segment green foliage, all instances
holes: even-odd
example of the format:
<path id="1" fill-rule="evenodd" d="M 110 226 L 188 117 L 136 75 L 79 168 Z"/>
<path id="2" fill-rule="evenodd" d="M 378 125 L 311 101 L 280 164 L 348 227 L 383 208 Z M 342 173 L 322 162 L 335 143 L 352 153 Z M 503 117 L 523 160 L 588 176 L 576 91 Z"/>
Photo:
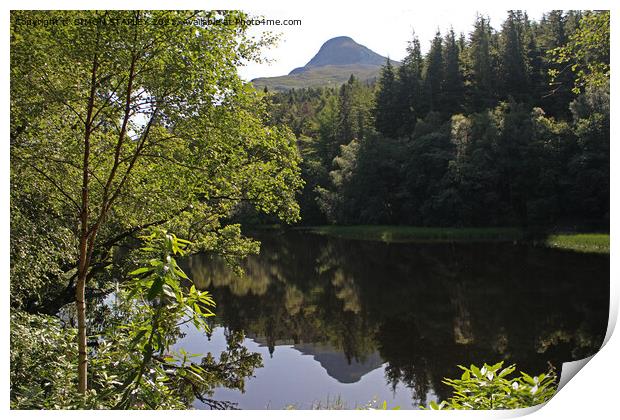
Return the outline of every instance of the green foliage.
<path id="1" fill-rule="evenodd" d="M 75 339 L 77 333 L 74 328 L 63 327 L 59 318 L 48 316 L 34 315 L 18 311 L 11 311 L 10 338 L 11 349 L 10 356 L 10 403 L 12 409 L 55 409 L 71 407 L 76 403 L 76 377 L 75 360 L 77 356 L 77 346 Z"/>
<path id="2" fill-rule="evenodd" d="M 407 55 L 398 69 L 397 85 L 397 107 L 399 111 L 399 121 L 395 121 L 400 127 L 398 136 L 408 136 L 413 132 L 418 118 L 422 116 L 425 110 L 425 105 L 423 101 L 422 80 L 422 73 L 424 65 L 419 39 L 414 35 L 407 48 Z"/>
<path id="3" fill-rule="evenodd" d="M 154 229 L 151 234 L 142 238 L 145 245 L 141 250 L 140 261 L 147 263 L 128 274 L 133 278 L 117 295 L 116 315 L 107 336 L 102 337 L 104 347 L 109 345 L 107 359 L 94 362 L 95 373 L 97 365 L 115 363 L 121 366 L 120 372 L 129 372 L 118 376 L 118 384 L 105 394 L 114 397 L 114 408 L 167 408 L 189 407 L 195 398 L 209 402 L 207 395 L 217 386 L 221 385 L 243 389 L 243 377 L 251 374 L 254 367 L 260 365 L 260 356 L 248 353 L 246 349 L 240 346 L 240 336 L 229 336 L 229 351 L 221 356 L 218 362 L 209 354 L 199 364 L 193 361 L 198 355 L 189 355 L 182 350 L 174 352 L 170 349 L 179 336 L 179 326 L 190 322 L 200 331 L 209 332 L 208 318 L 215 314 L 211 311 L 215 304 L 209 292 L 198 290 L 177 263 L 175 258 L 184 256 L 191 244 L 161 229 Z M 94 381 L 101 380 L 101 387 L 110 383 L 96 374 Z M 115 342 L 124 342 L 124 347 L 117 347 Z"/>
<path id="4" fill-rule="evenodd" d="M 443 42 L 440 32 L 437 32 L 431 43 L 430 50 L 426 57 L 425 69 L 423 77 L 423 95 L 427 106 L 426 111 L 438 111 L 442 110 L 442 84 L 444 80 L 445 60 Z"/>
<path id="5" fill-rule="evenodd" d="M 28 309 L 41 308 L 45 301 L 59 297 L 69 280 L 66 274 L 67 266 L 73 266 L 76 260 L 74 250 L 76 246 L 74 233 L 65 224 L 66 220 L 53 203 L 42 194 L 32 191 L 16 189 L 12 184 L 10 206 L 11 215 L 10 260 L 10 275 L 12 280 L 10 284 L 11 304 L 13 308 Z"/>
<path id="6" fill-rule="evenodd" d="M 464 62 L 466 69 L 465 75 L 468 87 L 467 91 L 470 108 L 475 111 L 491 106 L 496 100 L 497 94 L 496 87 L 498 83 L 496 78 L 497 76 L 495 54 L 494 35 L 488 18 L 478 15 L 474 27 L 474 31 L 470 34 L 469 47 L 466 52 Z"/>
<path id="7" fill-rule="evenodd" d="M 88 28 L 73 24 L 30 27 L 17 24 L 18 19 L 39 19 L 39 11 L 14 11 L 11 32 L 11 191 L 17 225 L 12 243 L 16 254 L 33 240 L 32 250 L 40 245 L 45 236 L 18 230 L 28 228 L 16 216 L 42 208 L 34 220 L 41 226 L 45 212 L 53 219 L 55 257 L 59 269 L 50 264 L 49 281 L 70 283 L 61 277 L 76 266 L 65 254 L 75 254 L 77 245 L 76 216 L 81 200 L 85 128 L 89 107 L 87 99 L 94 88 L 92 112 L 97 118 L 90 129 L 88 224 L 96 230 L 92 266 L 104 266 L 109 260 L 111 247 L 137 235 L 144 226 L 163 225 L 198 243 L 227 234 L 216 234 L 243 203 L 292 223 L 300 217 L 295 195 L 301 186 L 298 151 L 289 128 L 267 124 L 266 108 L 261 95 L 239 79 L 235 67 L 244 60 L 257 58 L 257 51 L 268 42 L 268 38 L 252 40 L 244 33 L 247 28 L 221 24 L 209 29 L 192 25 L 98 25 Z M 46 19 L 116 19 L 120 22 L 142 19 L 162 20 L 212 18 L 215 12 L 163 11 L 54 11 L 44 15 Z M 241 12 L 224 12 L 231 21 L 244 16 Z M 24 270 L 20 270 L 14 278 L 26 281 Z M 95 84 L 90 86 L 95 57 Z"/>
<path id="8" fill-rule="evenodd" d="M 604 227 L 608 219 L 608 114 L 603 93 L 592 92 L 574 103 L 574 110 L 585 115 L 572 126 L 547 117 L 541 109 L 514 102 L 504 103 L 493 110 L 467 116 L 456 115 L 446 124 L 440 114 L 431 113 L 423 120 L 418 120 L 415 130 L 408 139 L 391 139 L 379 136 L 369 137 L 364 141 L 347 146 L 335 160 L 330 185 L 319 189 L 321 207 L 332 223 L 349 224 L 406 224 L 420 226 L 549 226 L 560 221 L 581 220 L 584 224 L 597 219 Z"/>
<path id="9" fill-rule="evenodd" d="M 239 11 L 15 11 L 11 16 L 11 174 L 13 213 L 21 216 L 12 235 L 12 253 L 25 255 L 23 261 L 38 259 L 50 263 L 48 269 L 37 268 L 30 276 L 20 263 L 13 264 L 13 306 L 54 314 L 62 305 L 74 300 L 77 308 L 79 357 L 79 393 L 87 390 L 86 312 L 93 288 L 110 290 L 111 272 L 120 268 L 114 254 L 147 228 L 162 225 L 195 242 L 198 249 L 222 253 L 231 263 L 258 249 L 256 242 L 245 240 L 231 220 L 245 205 L 289 223 L 299 219 L 299 207 L 294 197 L 303 184 L 299 167 L 300 157 L 290 130 L 282 125 L 269 125 L 262 96 L 238 77 L 237 66 L 259 58 L 258 51 L 273 40 L 268 34 L 255 38 L 248 35 L 247 15 Z M 223 18 L 238 25 L 203 25 L 200 21 Z M 53 19 L 59 24 L 31 26 L 23 22 Z M 157 295 L 164 279 L 158 278 L 146 298 Z M 57 249 L 49 254 L 36 249 L 54 241 Z M 187 299 L 196 299 L 194 310 L 199 310 L 202 297 L 194 292 Z M 54 217 L 49 229 L 34 228 Z"/>
<path id="10" fill-rule="evenodd" d="M 445 46 L 444 53 L 444 69 L 443 73 L 444 77 L 441 88 L 442 93 L 441 104 L 442 111 L 452 114 L 458 113 L 464 105 L 464 80 L 459 59 L 461 51 L 456 39 L 454 31 L 452 29 L 446 36 L 444 42 Z"/>
<path id="11" fill-rule="evenodd" d="M 333 222 L 342 221 L 345 216 L 342 212 L 344 206 L 352 206 L 353 197 L 347 196 L 346 189 L 353 178 L 355 173 L 360 146 L 358 141 L 354 140 L 348 144 L 341 146 L 341 154 L 333 160 L 334 170 L 329 173 L 330 177 L 331 183 L 336 191 L 332 192 L 319 186 L 317 189 L 319 195 L 318 202 L 322 212 L 326 215 L 327 219 Z"/>
<path id="12" fill-rule="evenodd" d="M 587 220 L 597 218 L 608 224 L 610 215 L 609 211 L 610 179 L 610 99 L 609 84 L 601 87 L 590 87 L 571 104 L 571 111 L 573 115 L 574 123 L 575 148 L 577 152 L 568 160 L 567 169 L 572 189 L 573 206 L 580 218 Z"/>
<path id="13" fill-rule="evenodd" d="M 498 32 L 492 28 L 487 18 L 479 15 L 469 36 L 437 33 L 424 57 L 414 34 L 402 64 L 397 69 L 388 61 L 375 87 L 374 102 L 362 102 L 360 118 L 365 119 L 365 135 L 356 135 L 352 120 L 351 82 L 336 90 L 290 92 L 286 104 L 286 120 L 303 121 L 303 126 L 296 132 L 304 160 L 304 177 L 308 182 L 300 200 L 305 224 L 402 224 L 420 226 L 515 226 L 559 230 L 576 227 L 588 230 L 607 229 L 609 217 L 609 136 L 608 85 L 594 86 L 577 96 L 567 88 L 578 77 L 570 68 L 554 59 L 547 51 L 565 47 L 579 27 L 583 13 L 575 11 L 553 11 L 534 22 L 523 11 L 511 11 Z M 606 63 L 605 43 L 598 52 L 590 54 L 593 62 Z M 548 79 L 548 70 L 561 68 L 561 73 L 553 80 Z M 368 129 L 373 122 L 377 132 Z"/>
<path id="14" fill-rule="evenodd" d="M 371 87 L 362 83 L 355 77 L 350 77 L 346 84 L 342 85 L 340 89 L 315 89 L 293 90 L 283 93 L 275 94 L 270 97 L 270 109 L 275 122 L 289 124 L 298 137 L 298 147 L 303 158 L 301 165 L 302 175 L 306 181 L 300 199 L 302 223 L 324 223 L 329 216 L 322 209 L 326 209 L 322 191 L 326 191 L 326 186 L 330 183 L 331 171 L 338 171 L 342 160 L 335 160 L 346 145 L 352 142 L 358 144 L 365 139 L 374 136 L 372 111 L 374 91 Z"/>
<path id="15" fill-rule="evenodd" d="M 377 131 L 385 136 L 395 138 L 398 134 L 398 122 L 399 114 L 398 110 L 396 78 L 394 70 L 389 58 L 382 70 L 378 83 L 378 88 L 376 92 L 375 103 L 375 126 Z"/>
<path id="16" fill-rule="evenodd" d="M 210 308 L 214 307 L 215 303 L 207 291 L 201 292 L 191 285 L 189 291 L 185 291 L 181 282 L 189 279 L 177 263 L 175 257 L 183 257 L 186 253 L 186 249 L 190 243 L 160 229 L 155 229 L 150 235 L 142 237 L 146 247 L 140 248 L 144 254 L 141 260 L 148 261 L 148 265 L 137 269 L 128 274 L 136 278 L 129 284 L 127 299 L 139 302 L 150 303 L 138 308 L 146 318 L 156 318 L 162 313 L 174 319 L 185 318 L 191 320 L 195 327 L 200 330 L 210 330 L 205 319 L 214 315 Z M 151 324 L 138 331 L 139 336 L 148 335 L 153 350 L 160 351 L 169 347 L 170 343 L 165 342 L 165 335 Z"/>
<path id="17" fill-rule="evenodd" d="M 507 20 L 503 23 L 502 37 L 500 50 L 502 57 L 502 85 L 505 95 L 509 95 L 513 99 L 519 101 L 525 101 L 531 93 L 531 66 L 528 60 L 527 48 L 528 46 L 527 39 L 529 28 L 529 21 L 526 14 L 521 11 L 509 11 Z"/>
<path id="18" fill-rule="evenodd" d="M 472 364 L 469 368 L 458 365 L 464 371 L 460 379 L 446 379 L 442 382 L 454 389 L 453 396 L 447 400 L 439 403 L 432 401 L 427 408 L 434 410 L 448 409 L 457 410 L 465 409 L 472 410 L 494 410 L 524 408 L 530 407 L 547 402 L 555 394 L 557 385 L 557 377 L 553 369 L 537 376 L 531 376 L 521 371 L 519 376 L 510 376 L 516 369 L 515 364 L 502 369 L 503 361 L 493 365 L 484 364 L 480 369 Z"/>
<path id="19" fill-rule="evenodd" d="M 610 11 L 596 11 L 588 12 L 582 17 L 576 30 L 569 38 L 567 43 L 550 51 L 555 60 L 559 64 L 569 64 L 576 75 L 573 91 L 578 94 L 585 88 L 590 87 L 594 88 L 604 86 L 609 83 L 610 69 Z M 561 72 L 553 68 L 550 72 L 551 78 L 557 78 Z"/>
<path id="20" fill-rule="evenodd" d="M 532 52 L 538 51 L 539 56 L 532 60 L 535 65 L 538 60 L 539 69 L 534 69 L 533 78 L 534 87 L 538 92 L 539 105 L 548 115 L 564 119 L 570 118 L 570 113 L 568 109 L 568 104 L 575 99 L 575 94 L 572 90 L 574 86 L 576 76 L 571 67 L 557 62 L 553 55 L 553 51 L 565 45 L 569 36 L 573 33 L 581 15 L 581 11 L 568 11 L 554 10 L 544 16 L 539 25 L 535 25 L 532 32 L 532 36 L 535 42 L 535 48 Z"/>
<path id="21" fill-rule="evenodd" d="M 243 390 L 245 378 L 252 375 L 255 368 L 261 366 L 260 354 L 248 352 L 241 344 L 244 335 L 232 332 L 227 338 L 228 349 L 216 358 L 209 354 L 203 356 L 187 354 L 184 350 L 172 351 L 172 347 L 181 335 L 180 326 L 190 322 L 200 331 L 207 332 L 211 329 L 207 321 L 212 316 L 215 303 L 209 292 L 198 290 L 177 263 L 176 258 L 186 255 L 190 243 L 160 229 L 155 229 L 148 235 L 143 237 L 144 243 L 136 260 L 140 267 L 128 273 L 129 279 L 121 284 L 113 296 L 113 300 L 104 306 L 106 313 L 103 324 L 94 328 L 89 339 L 97 343 L 90 351 L 89 392 L 84 396 L 78 395 L 75 384 L 77 347 L 75 343 L 76 330 L 62 325 L 58 318 L 32 315 L 17 312 L 12 314 L 11 337 L 11 404 L 13 408 L 52 408 L 56 409 L 79 408 L 108 408 L 187 409 L 197 399 L 214 408 L 230 408 L 231 402 L 211 400 L 214 389 L 221 386 Z"/>

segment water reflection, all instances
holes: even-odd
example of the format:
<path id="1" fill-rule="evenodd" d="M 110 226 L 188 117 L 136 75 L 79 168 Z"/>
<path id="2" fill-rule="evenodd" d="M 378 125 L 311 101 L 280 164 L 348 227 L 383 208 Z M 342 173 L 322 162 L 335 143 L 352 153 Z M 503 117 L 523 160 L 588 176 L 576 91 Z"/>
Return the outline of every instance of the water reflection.
<path id="1" fill-rule="evenodd" d="M 212 291 L 217 303 L 217 323 L 233 331 L 243 331 L 258 347 L 265 346 L 272 361 L 266 365 L 282 368 L 282 376 L 305 356 L 310 355 L 323 369 L 303 378 L 304 381 L 320 381 L 319 375 L 327 375 L 342 384 L 362 383 L 361 378 L 381 367 L 383 378 L 372 373 L 378 393 L 390 389 L 394 394 L 406 387 L 412 407 L 425 403 L 430 394 L 446 399 L 450 391 L 441 383 L 442 377 L 459 375 L 456 365 L 504 360 L 517 364 L 521 370 L 535 372 L 546 370 L 548 362 L 559 368 L 562 362 L 585 357 L 597 351 L 605 335 L 609 300 L 609 257 L 506 244 L 388 244 L 330 238 L 296 232 L 262 235 L 261 255 L 248 258 L 244 265 L 247 276 L 238 276 L 221 261 L 204 256 L 195 256 L 185 261 L 185 267 L 200 287 Z M 284 379 L 272 374 L 269 386 L 248 392 L 256 393 L 240 408 L 261 408 L 276 395 L 295 403 L 290 387 Z M 279 348 L 297 351 L 298 357 L 278 357 Z M 320 400 L 326 395 L 307 395 L 306 401 Z"/>

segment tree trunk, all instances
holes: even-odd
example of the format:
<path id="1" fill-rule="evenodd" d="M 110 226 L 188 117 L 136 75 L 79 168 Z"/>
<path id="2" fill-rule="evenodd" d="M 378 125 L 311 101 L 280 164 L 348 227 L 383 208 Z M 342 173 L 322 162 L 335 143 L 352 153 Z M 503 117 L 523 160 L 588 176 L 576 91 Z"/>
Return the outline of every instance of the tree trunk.
<path id="1" fill-rule="evenodd" d="M 92 132 L 92 124 L 98 63 L 97 55 L 95 54 L 93 60 L 90 95 L 87 110 L 87 116 L 85 122 L 84 145 L 82 173 L 82 187 L 80 217 L 80 237 L 78 267 L 78 274 L 75 297 L 78 322 L 78 391 L 83 395 L 88 389 L 87 381 L 88 377 L 87 373 L 88 363 L 87 347 L 85 290 L 90 258 L 92 254 L 89 244 L 95 236 L 95 231 L 89 231 L 89 170 L 90 148 L 90 136 Z"/>
<path id="2" fill-rule="evenodd" d="M 97 234 L 99 228 L 104 221 L 105 217 L 115 198 L 119 193 L 138 156 L 156 114 L 154 111 L 142 139 L 137 147 L 137 151 L 130 162 L 126 172 L 116 189 L 114 193 L 110 194 L 116 173 L 119 166 L 122 147 L 126 134 L 131 114 L 131 106 L 132 94 L 137 58 L 136 54 L 132 52 L 125 103 L 124 116 L 114 155 L 114 162 L 103 190 L 103 196 L 98 216 L 94 222 L 89 227 L 89 181 L 90 137 L 93 131 L 94 107 L 97 82 L 98 58 L 96 52 L 93 58 L 90 92 L 85 123 L 83 164 L 82 169 L 82 190 L 80 216 L 80 240 L 78 266 L 78 274 L 75 295 L 76 307 L 78 322 L 78 349 L 79 353 L 78 366 L 78 391 L 83 394 L 88 390 L 87 375 L 88 366 L 85 292 Z M 136 41 L 137 31 L 133 39 Z"/>
<path id="3" fill-rule="evenodd" d="M 86 312 L 85 291 L 86 281 L 89 263 L 88 240 L 88 223 L 89 213 L 88 208 L 89 194 L 88 195 L 89 182 L 88 166 L 90 149 L 89 138 L 90 126 L 88 118 L 86 127 L 83 172 L 82 198 L 80 216 L 80 238 L 79 253 L 78 276 L 76 285 L 75 298 L 78 323 L 78 391 L 83 394 L 87 391 L 87 369 L 88 365 L 86 323 Z"/>
<path id="4" fill-rule="evenodd" d="M 87 369 L 88 365 L 87 346 L 86 323 L 86 314 L 85 289 L 87 269 L 86 258 L 86 237 L 80 239 L 80 264 L 75 296 L 78 324 L 78 350 L 79 354 L 78 365 L 78 391 L 83 394 L 87 391 Z"/>

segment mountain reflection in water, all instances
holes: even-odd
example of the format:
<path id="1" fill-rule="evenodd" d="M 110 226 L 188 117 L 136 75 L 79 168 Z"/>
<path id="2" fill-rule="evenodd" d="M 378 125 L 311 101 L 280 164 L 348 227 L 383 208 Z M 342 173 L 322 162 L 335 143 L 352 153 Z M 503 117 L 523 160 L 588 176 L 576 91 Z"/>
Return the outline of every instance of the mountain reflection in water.
<path id="1" fill-rule="evenodd" d="M 311 403 L 339 396 L 352 408 L 376 398 L 402 408 L 414 408 L 432 398 L 445 399 L 451 390 L 441 383 L 443 378 L 460 375 L 458 364 L 504 361 L 517 364 L 518 369 L 532 373 L 544 372 L 550 363 L 560 371 L 562 363 L 591 355 L 599 349 L 606 331 L 609 300 L 609 256 L 579 253 L 520 245 L 491 243 L 389 244 L 378 242 L 337 239 L 298 232 L 260 234 L 261 254 L 247 258 L 243 265 L 247 276 L 238 276 L 220 260 L 202 254 L 184 260 L 184 267 L 200 288 L 212 291 L 217 304 L 214 330 L 209 339 L 187 327 L 187 336 L 178 344 L 192 352 L 219 352 L 224 330 L 245 331 L 247 348 L 263 355 L 264 364 L 247 383 L 245 393 L 219 389 L 215 397 L 239 402 L 239 408 L 284 408 L 288 403 L 307 409 Z"/>

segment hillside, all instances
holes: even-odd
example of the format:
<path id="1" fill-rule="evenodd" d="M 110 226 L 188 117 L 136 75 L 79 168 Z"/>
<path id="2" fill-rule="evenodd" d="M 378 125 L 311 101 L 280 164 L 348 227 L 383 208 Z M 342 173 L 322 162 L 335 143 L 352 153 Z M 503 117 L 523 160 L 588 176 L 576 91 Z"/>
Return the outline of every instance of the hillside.
<path id="1" fill-rule="evenodd" d="M 266 87 L 271 90 L 281 91 L 293 88 L 328 86 L 337 86 L 347 81 L 353 73 L 359 80 L 373 82 L 379 75 L 382 67 L 386 62 L 387 58 L 380 55 L 366 47 L 356 42 L 351 37 L 341 36 L 329 40 L 324 43 L 314 57 L 304 66 L 293 69 L 288 75 L 252 79 L 252 83 L 258 88 Z M 401 64 L 394 61 L 392 63 L 396 65 Z"/>

